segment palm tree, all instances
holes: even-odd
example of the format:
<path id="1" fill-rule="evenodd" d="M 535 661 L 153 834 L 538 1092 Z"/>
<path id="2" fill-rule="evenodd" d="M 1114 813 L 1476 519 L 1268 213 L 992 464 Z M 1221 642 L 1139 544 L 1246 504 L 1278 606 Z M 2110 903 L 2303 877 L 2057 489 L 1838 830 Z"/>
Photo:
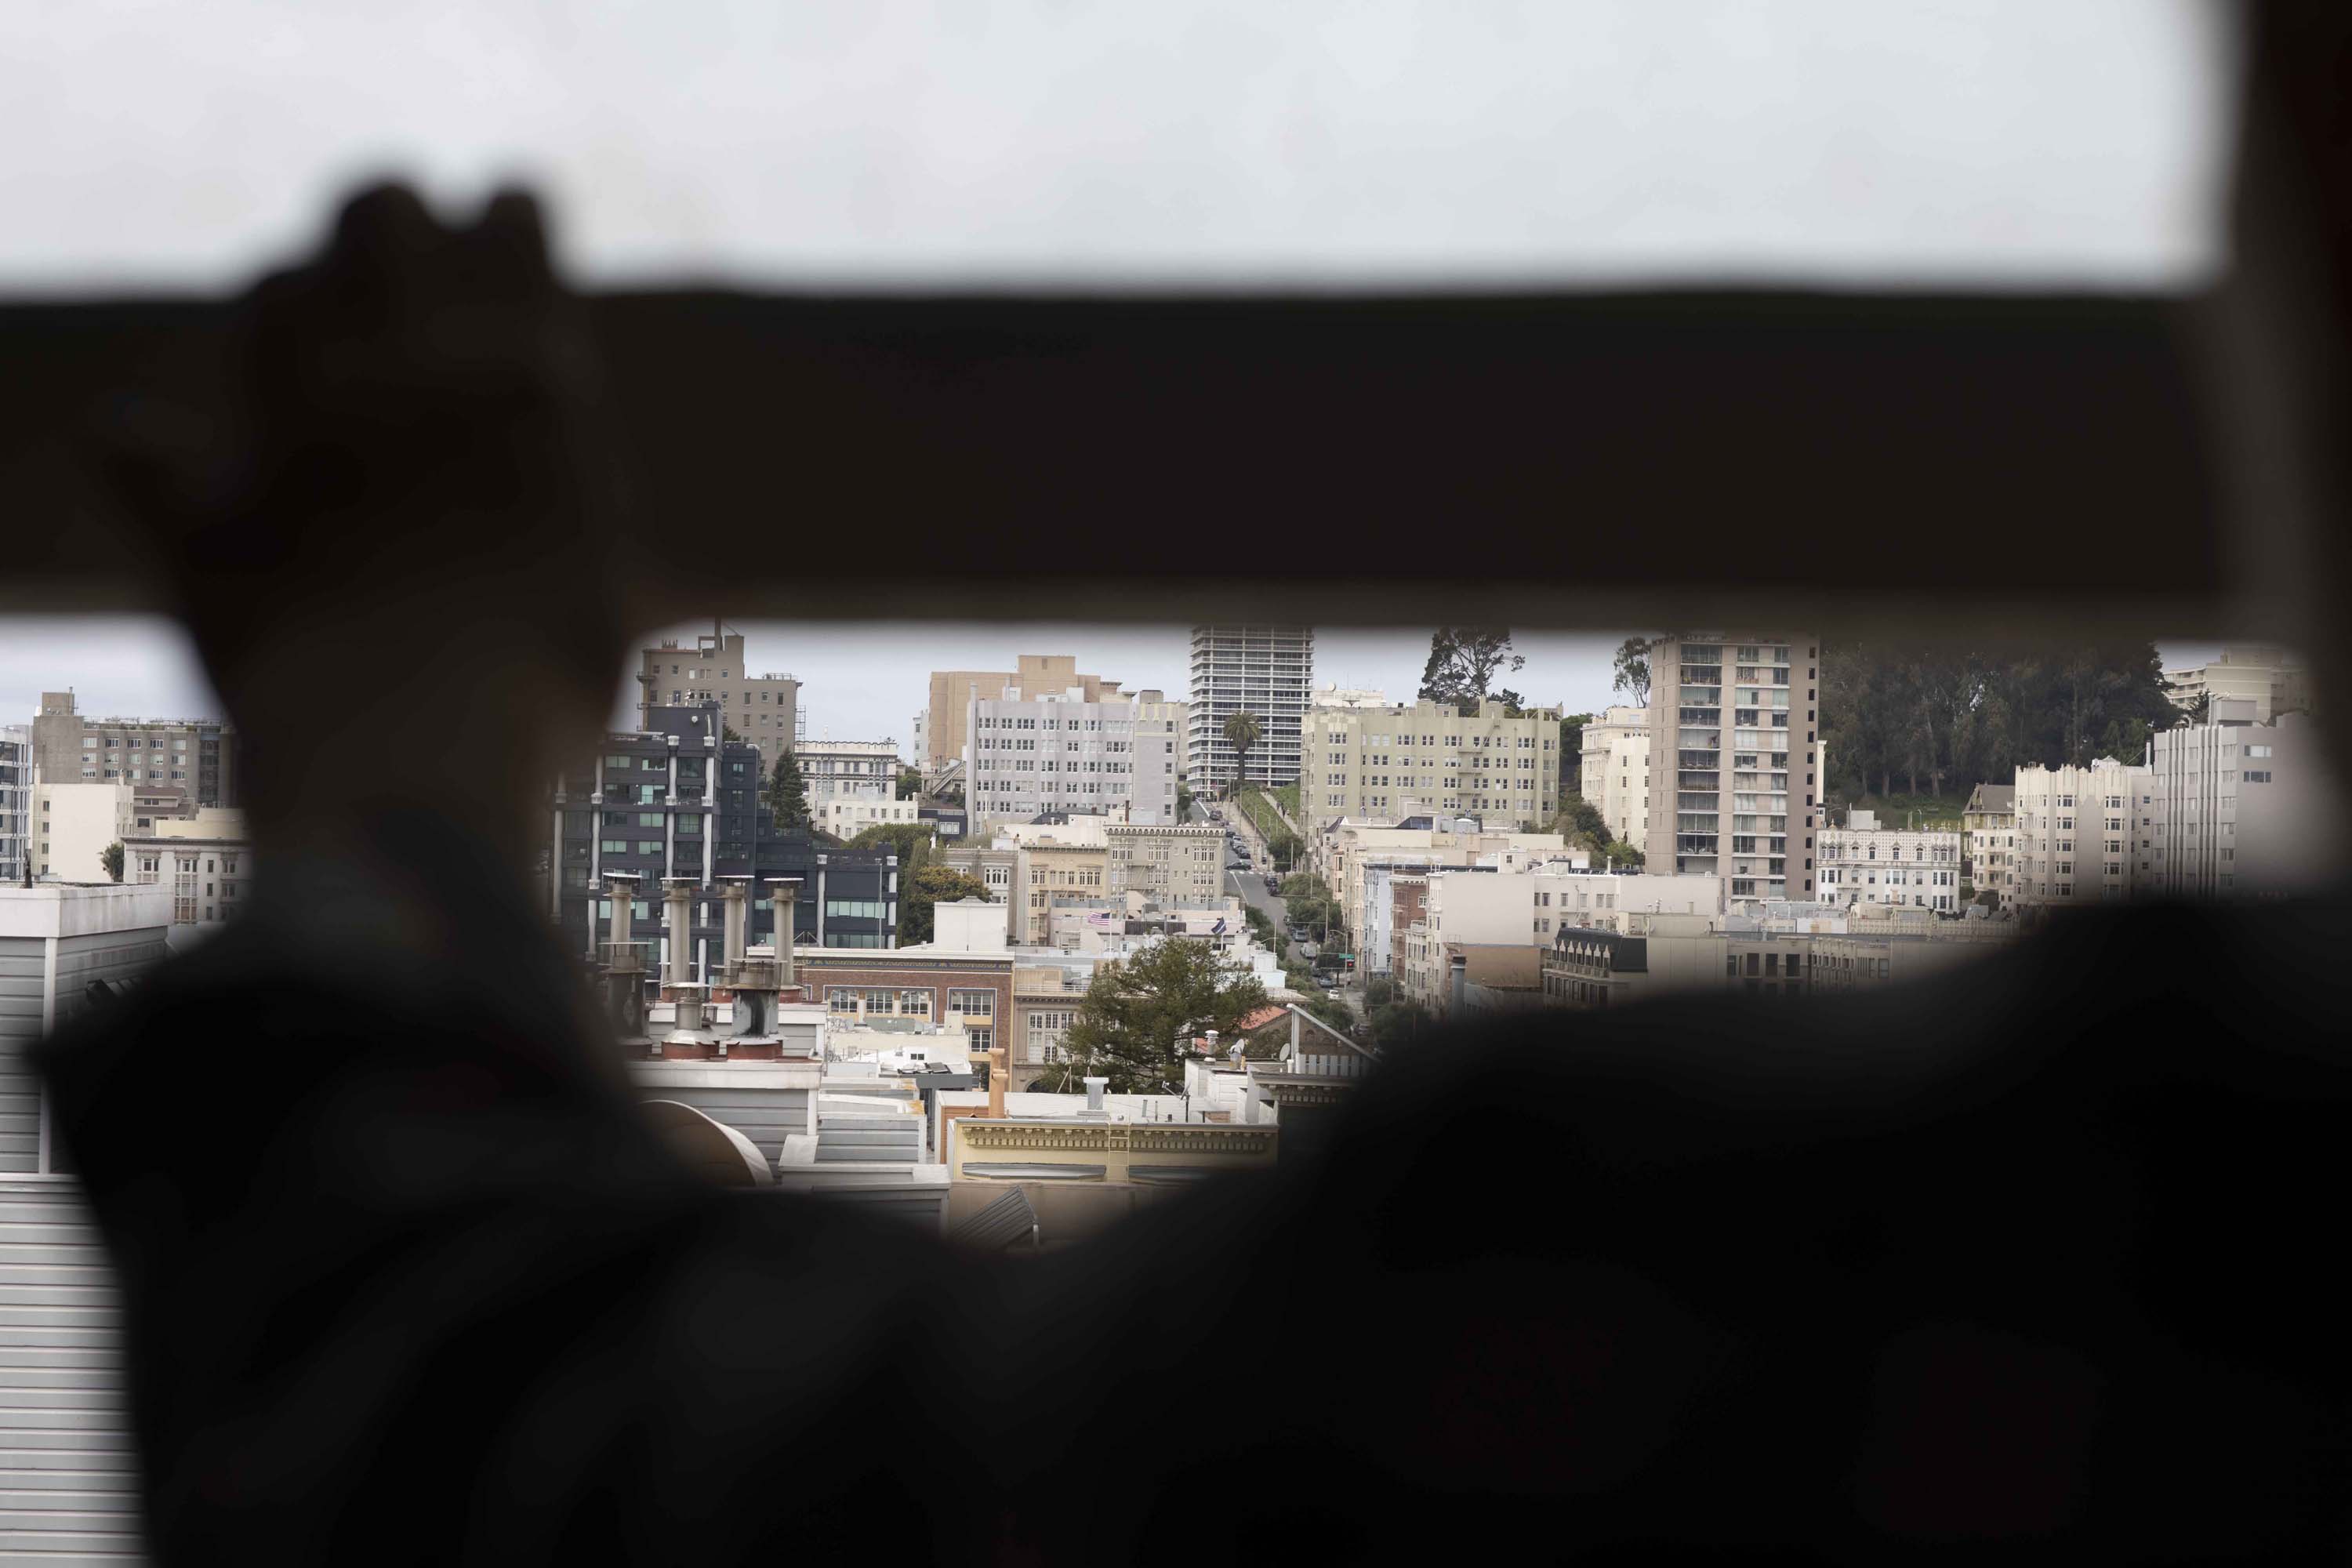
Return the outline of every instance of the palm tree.
<path id="1" fill-rule="evenodd" d="M 1238 789 L 1245 777 L 1245 762 L 1248 752 L 1262 738 L 1263 732 L 1259 721 L 1246 710 L 1235 712 L 1226 720 L 1223 728 L 1223 736 L 1234 748 L 1235 754 L 1234 789 Z"/>

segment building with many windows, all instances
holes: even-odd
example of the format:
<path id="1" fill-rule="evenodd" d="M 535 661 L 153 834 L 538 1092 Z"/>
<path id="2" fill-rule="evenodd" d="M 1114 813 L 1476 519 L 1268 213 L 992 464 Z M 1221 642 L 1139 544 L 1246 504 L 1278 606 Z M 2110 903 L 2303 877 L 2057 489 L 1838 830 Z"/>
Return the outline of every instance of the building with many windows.
<path id="1" fill-rule="evenodd" d="M 1972 791 L 1963 811 L 1962 877 L 1977 901 L 1984 901 L 1984 895 L 1992 894 L 1992 907 L 2006 910 L 2014 902 L 2015 785 L 1979 783 Z"/>
<path id="2" fill-rule="evenodd" d="M 2203 665 L 2163 671 L 2168 694 L 2183 713 L 2196 717 L 2201 710 L 2205 722 L 2216 721 L 2210 704 L 2223 699 L 2242 700 L 2251 705 L 2252 723 L 2267 724 L 2282 711 L 2307 711 L 2310 706 L 2309 674 L 2299 657 L 2282 647 L 2259 645 L 2224 647 L 2216 658 Z"/>
<path id="3" fill-rule="evenodd" d="M 822 823 L 825 805 L 836 799 L 896 794 L 902 764 L 895 737 L 874 741 L 837 741 L 823 736 L 814 740 L 802 740 L 793 744 L 793 754 L 803 778 L 812 819 Z M 778 752 L 773 744 L 745 736 L 761 746 L 767 765 L 772 770 Z"/>
<path id="4" fill-rule="evenodd" d="M 917 823 L 919 805 L 916 798 L 895 799 L 887 784 L 871 794 L 838 795 L 826 801 L 822 808 L 813 808 L 812 820 L 824 830 L 845 842 L 873 826 Z"/>
<path id="5" fill-rule="evenodd" d="M 152 828 L 124 837 L 124 882 L 165 888 L 172 895 L 170 940 L 176 945 L 236 917 L 250 899 L 254 865 L 253 846 L 241 811 L 232 808 L 200 808 L 192 817 L 155 819 Z M 102 874 L 96 872 L 81 879 L 97 880 Z"/>
<path id="6" fill-rule="evenodd" d="M 569 950 L 594 960 L 603 926 L 613 913 L 608 878 L 616 871 L 637 879 L 633 920 L 656 948 L 667 939 L 663 883 L 682 879 L 697 887 L 687 939 L 694 980 L 703 979 L 712 954 L 723 952 L 723 911 L 717 884 L 721 878 L 750 876 L 755 885 L 749 941 L 774 940 L 773 879 L 796 879 L 796 942 L 809 946 L 884 948 L 895 946 L 898 897 L 897 857 L 887 851 L 817 848 L 806 833 L 780 834 L 760 795 L 763 752 L 748 741 L 722 742 L 716 702 L 701 709 L 655 709 L 652 731 L 609 733 L 595 758 L 566 771 L 551 804 L 549 909 Z"/>
<path id="7" fill-rule="evenodd" d="M 1646 844 L 1650 799 L 1650 712 L 1640 707 L 1612 706 L 1586 722 L 1580 736 L 1579 794 L 1598 811 L 1612 836 L 1639 851 Z"/>
<path id="8" fill-rule="evenodd" d="M 2015 905 L 2029 910 L 2116 901 L 2133 896 L 2140 858 L 2137 817 L 2146 815 L 2141 797 L 2147 793 L 2148 767 L 2103 757 L 2088 766 L 2065 765 L 2053 769 L 2037 763 L 2015 770 Z"/>
<path id="9" fill-rule="evenodd" d="M 1114 894 L 1134 891 L 1167 907 L 1205 905 L 1222 899 L 1225 830 L 1215 825 L 1146 825 L 1114 821 L 1105 824 L 1108 890 Z"/>
<path id="10" fill-rule="evenodd" d="M 184 813 L 203 806 L 229 806 L 236 804 L 237 747 L 234 727 L 217 721 L 89 717 L 79 713 L 74 692 L 41 692 L 40 710 L 30 727 L 36 780 L 54 783 L 122 782 L 145 797 L 169 797 L 169 813 Z"/>
<path id="11" fill-rule="evenodd" d="M 1312 692 L 1314 629 L 1291 624 L 1197 625 L 1191 633 L 1189 752 L 1186 763 L 1190 788 L 1200 795 L 1222 792 L 1235 783 L 1235 754 L 1223 731 L 1227 720 L 1244 710 L 1257 719 L 1262 735 L 1244 759 L 1248 781 L 1274 787 L 1300 778 L 1304 723 Z"/>
<path id="12" fill-rule="evenodd" d="M 966 754 L 967 807 L 975 828 L 992 821 L 1024 821 L 1051 812 L 1114 816 L 1146 825 L 1173 824 L 1177 819 L 1176 724 L 1181 723 L 1181 703 L 1170 703 L 1156 689 L 1090 701 L 1080 689 L 1022 697 L 1009 688 L 997 697 L 975 696 L 971 703 Z"/>
<path id="13" fill-rule="evenodd" d="M 1346 818 L 1397 821 L 1427 812 L 1472 816 L 1493 829 L 1534 831 L 1558 810 L 1559 715 L 1555 709 L 1533 709 L 1513 717 L 1499 700 L 1487 699 L 1474 715 L 1464 715 L 1452 704 L 1425 701 L 1381 709 L 1318 707 L 1306 715 L 1299 788 L 1301 827 L 1308 832 Z"/>
<path id="14" fill-rule="evenodd" d="M 669 639 L 640 650 L 635 678 L 639 687 L 637 707 L 640 729 L 651 729 L 650 717 L 658 710 L 716 706 L 742 740 L 761 746 L 772 758 L 778 744 L 798 741 L 802 725 L 798 698 L 801 684 L 788 673 L 751 674 L 745 639 L 715 620 L 712 634 L 697 637 L 689 647 Z"/>
<path id="15" fill-rule="evenodd" d="M 1076 690 L 1087 702 L 1117 701 L 1123 696 L 1120 681 L 1078 671 L 1073 655 L 1019 655 L 1014 671 L 934 671 L 929 676 L 928 703 L 919 726 L 915 764 L 928 775 L 965 756 L 971 703 L 976 697 L 1001 698 L 1009 692 L 1022 700 Z"/>
<path id="16" fill-rule="evenodd" d="M 2252 699 L 2216 698 L 2209 706 L 2214 721 L 2162 731 L 2152 738 L 2135 831 L 2139 841 L 2136 892 L 2143 896 L 2206 900 L 2275 896 L 2313 890 L 2341 870 L 2344 835 L 2329 803 L 2321 742 L 2308 715 L 2291 712 L 2268 724 L 2255 722 Z"/>
<path id="17" fill-rule="evenodd" d="M 1856 810 L 1848 813 L 1846 826 L 1820 829 L 1817 873 L 1818 900 L 1823 903 L 1897 905 L 1950 913 L 1959 912 L 1963 836 L 1960 831 L 1881 827 L 1871 811 Z"/>
<path id="18" fill-rule="evenodd" d="M 16 885 L 25 875 L 35 784 L 32 745 L 29 729 L 23 726 L 0 726 L 0 885 Z"/>
<path id="19" fill-rule="evenodd" d="M 1731 900 L 1813 899 L 1820 786 L 1817 779 L 1818 638 L 1810 635 L 1684 633 L 1650 644 L 1652 790 L 1645 852 L 1651 870 L 1723 876 Z"/>

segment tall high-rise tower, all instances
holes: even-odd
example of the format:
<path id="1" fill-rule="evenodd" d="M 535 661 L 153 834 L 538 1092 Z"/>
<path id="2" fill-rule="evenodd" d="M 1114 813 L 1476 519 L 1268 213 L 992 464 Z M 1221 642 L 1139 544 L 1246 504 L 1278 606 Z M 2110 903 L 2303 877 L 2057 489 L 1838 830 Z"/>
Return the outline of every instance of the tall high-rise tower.
<path id="1" fill-rule="evenodd" d="M 1262 736 L 1244 761 L 1248 781 L 1269 785 L 1293 784 L 1300 775 L 1302 727 L 1311 700 L 1314 629 L 1301 625 L 1200 625 L 1192 630 L 1191 694 L 1186 777 L 1191 789 L 1205 795 L 1234 782 L 1234 752 L 1223 731 L 1228 718 L 1246 710 L 1257 718 Z"/>
<path id="2" fill-rule="evenodd" d="M 1720 875 L 1729 899 L 1813 900 L 1821 783 L 1816 779 L 1819 640 L 1815 635 L 1682 633 L 1650 645 L 1650 805 L 1645 852 L 1652 871 Z"/>

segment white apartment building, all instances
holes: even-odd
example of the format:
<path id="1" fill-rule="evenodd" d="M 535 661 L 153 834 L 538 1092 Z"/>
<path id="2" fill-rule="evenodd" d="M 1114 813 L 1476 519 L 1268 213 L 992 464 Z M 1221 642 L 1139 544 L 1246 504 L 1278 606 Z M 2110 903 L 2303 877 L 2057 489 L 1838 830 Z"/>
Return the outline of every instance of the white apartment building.
<path id="1" fill-rule="evenodd" d="M 1392 706 L 1380 689 L 1346 688 L 1335 683 L 1313 689 L 1308 706 L 1315 709 L 1383 709 Z"/>
<path id="2" fill-rule="evenodd" d="M 1645 847 L 1650 804 L 1651 715 L 1641 707 L 1612 706 L 1585 724 L 1580 736 L 1580 795 L 1598 811 L 1613 837 L 1640 851 Z"/>
<path id="3" fill-rule="evenodd" d="M 2014 785 L 1981 783 L 1974 787 L 1963 811 L 1963 877 L 1974 895 L 1995 894 L 1997 908 L 2005 911 L 2013 905 L 2015 895 L 2014 862 L 2016 834 Z"/>
<path id="4" fill-rule="evenodd" d="M 971 700 L 965 754 L 967 805 L 975 826 L 991 820 L 1024 821 L 1048 812 L 1116 816 L 1148 826 L 1176 822 L 1177 745 L 1171 725 L 1182 722 L 1181 707 L 1150 690 L 1097 700 L 1086 700 L 1082 689 L 1024 699 L 1008 687 L 1002 696 Z"/>
<path id="5" fill-rule="evenodd" d="M 128 782 L 37 783 L 34 787 L 30 836 L 34 876 L 83 884 L 109 880 L 100 858 L 107 847 L 133 835 L 137 823 L 134 791 Z"/>
<path id="6" fill-rule="evenodd" d="M 1724 879 L 1712 875 L 1622 875 L 1549 865 L 1533 868 L 1532 941 L 1545 944 L 1561 928 L 1586 928 L 1624 931 L 1656 916 L 1696 916 L 1714 920 L 1725 914 Z"/>
<path id="7" fill-rule="evenodd" d="M 1395 821 L 1423 813 L 1473 814 L 1487 826 L 1532 831 L 1558 811 L 1559 713 L 1541 708 L 1507 718 L 1505 703 L 1489 698 L 1475 715 L 1464 716 L 1452 705 L 1425 701 L 1381 709 L 1317 708 L 1304 719 L 1304 758 L 1298 783 L 1303 830 L 1349 818 Z"/>
<path id="8" fill-rule="evenodd" d="M 1210 907 L 1223 900 L 1222 868 L 1225 850 L 1223 827 L 1212 824 L 1188 825 L 1172 823 L 1151 825 L 1110 821 L 1103 826 L 1108 856 L 1108 889 L 1113 895 L 1135 891 L 1163 907 Z"/>
<path id="9" fill-rule="evenodd" d="M 1217 794 L 1234 783 L 1235 756 L 1223 731 L 1228 718 L 1245 710 L 1256 718 L 1263 734 L 1244 759 L 1249 782 L 1277 787 L 1300 779 L 1304 724 L 1312 689 L 1314 631 L 1304 625 L 1196 625 L 1191 636 L 1188 787 L 1201 795 Z"/>
<path id="10" fill-rule="evenodd" d="M 2311 890 L 2336 874 L 2342 865 L 2343 833 L 2333 811 L 2321 740 L 2307 714 L 2290 713 L 2267 725 L 2252 721 L 2257 704 L 2249 698 L 2217 698 L 2210 704 L 2215 721 L 2161 732 L 2152 738 L 2136 829 L 2140 860 L 2137 891 L 2144 896 L 2201 900 L 2265 897 Z"/>
<path id="11" fill-rule="evenodd" d="M 2280 711 L 2309 710 L 2308 673 L 2298 655 L 2274 644 L 2224 647 L 2217 658 L 2203 665 L 2165 670 L 2164 679 L 2170 699 L 2185 713 L 2191 712 L 2201 700 L 2241 700 L 2252 703 L 2252 722 L 2267 725 Z"/>
<path id="12" fill-rule="evenodd" d="M 822 738 L 795 744 L 792 750 L 804 779 L 812 819 L 822 823 L 824 805 L 834 799 L 870 797 L 874 793 L 895 794 L 898 776 L 902 767 L 895 737 L 874 741 L 836 741 Z M 779 751 L 773 742 L 761 741 L 761 766 L 772 772 Z"/>
<path id="13" fill-rule="evenodd" d="M 2015 828 L 2015 904 L 2023 909 L 2095 904 L 2127 899 L 2135 889 L 2139 851 L 2134 840 L 2141 796 L 2147 793 L 2148 767 L 2103 757 L 2086 768 L 2068 764 L 2053 770 L 2039 764 L 2016 769 L 2014 787 Z"/>
<path id="14" fill-rule="evenodd" d="M 1825 903 L 1902 906 L 1955 914 L 1961 909 L 1960 889 L 1963 834 L 1956 830 L 1916 830 L 1878 826 L 1873 812 L 1853 810 L 1844 827 L 1826 827 L 1820 830 L 1817 872 L 1818 900 Z"/>
<path id="15" fill-rule="evenodd" d="M 1652 870 L 1724 876 L 1730 899 L 1812 899 L 1818 828 L 1818 638 L 1811 635 L 1683 633 L 1654 641 L 1649 651 L 1653 699 L 1649 712 L 1654 782 L 1644 853 Z"/>
<path id="16" fill-rule="evenodd" d="M 125 837 L 125 882 L 166 888 L 172 895 L 170 941 L 174 947 L 235 917 L 249 895 L 254 868 L 252 846 L 241 809 L 205 807 L 189 818 L 158 818 L 152 827 Z"/>
<path id="17" fill-rule="evenodd" d="M 845 841 L 872 826 L 916 823 L 920 803 L 914 797 L 894 798 L 887 784 L 870 794 L 835 795 L 812 810 L 812 818 L 821 828 Z"/>

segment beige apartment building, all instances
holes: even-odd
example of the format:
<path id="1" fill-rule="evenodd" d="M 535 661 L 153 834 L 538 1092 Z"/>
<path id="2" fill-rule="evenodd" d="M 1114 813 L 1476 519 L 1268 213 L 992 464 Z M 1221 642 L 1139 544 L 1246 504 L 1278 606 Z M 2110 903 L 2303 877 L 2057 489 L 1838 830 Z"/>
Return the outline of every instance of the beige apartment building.
<path id="1" fill-rule="evenodd" d="M 1656 640 L 1649 649 L 1653 698 L 1649 711 L 1654 782 L 1644 853 L 1652 871 L 1721 875 L 1733 900 L 1813 900 L 1820 788 L 1818 781 L 1818 637 L 1810 634 L 1684 633 Z"/>
<path id="2" fill-rule="evenodd" d="M 2224 647 L 2217 658 L 2203 665 L 2166 670 L 2163 676 L 2170 700 L 2186 714 L 2203 702 L 2232 698 L 2252 703 L 2252 722 L 2266 724 L 2283 711 L 2308 711 L 2310 705 L 2309 675 L 2299 656 L 2275 644 Z M 2213 718 L 2209 706 L 2207 721 Z"/>
<path id="3" fill-rule="evenodd" d="M 167 887 L 172 894 L 173 944 L 177 945 L 184 933 L 181 928 L 211 926 L 234 919 L 249 900 L 254 866 L 253 847 L 241 809 L 203 807 L 193 817 L 157 819 L 152 829 L 125 837 L 125 883 Z"/>
<path id="4" fill-rule="evenodd" d="M 92 717 L 79 712 L 74 691 L 41 692 L 39 711 L 28 728 L 35 782 L 128 784 L 140 798 L 143 814 L 185 815 L 200 807 L 227 807 L 237 803 L 237 749 L 235 728 L 219 721 Z"/>
<path id="5" fill-rule="evenodd" d="M 2153 738 L 2137 813 L 2138 863 L 2136 891 L 2142 896 L 2205 900 L 2273 897 L 2316 891 L 2341 872 L 2345 834 L 2332 802 L 2326 756 L 2314 722 L 2306 713 L 2287 713 L 2268 725 L 2252 721 L 2257 705 L 2250 699 L 2217 698 L 2210 707 L 2215 721 L 2158 733 Z"/>
<path id="6" fill-rule="evenodd" d="M 2006 910 L 2014 903 L 2015 785 L 1980 783 L 1973 790 L 1963 810 L 1963 852 L 1962 875 L 1974 895 L 1995 894 L 1995 907 Z"/>
<path id="7" fill-rule="evenodd" d="M 1051 945 L 1053 910 L 1079 904 L 1097 905 L 1109 895 L 1109 851 L 1105 837 L 1098 832 L 1088 841 L 1065 841 L 1044 836 L 1020 845 L 1015 863 L 1009 925 L 1011 938 L 1016 944 L 1040 947 Z"/>
<path id="8" fill-rule="evenodd" d="M 1076 689 L 1086 702 L 1121 699 L 1120 681 L 1076 671 L 1075 656 L 1019 655 L 1014 671 L 987 670 L 935 671 L 930 674 L 928 703 L 918 733 L 916 765 L 928 773 L 965 756 L 970 734 L 971 708 L 975 698 L 1002 699 L 1009 689 L 1017 701 L 1052 694 L 1061 696 Z"/>
<path id="9" fill-rule="evenodd" d="M 34 787 L 29 858 L 34 877 L 89 884 L 108 879 L 100 858 L 109 846 L 126 839 L 137 831 L 133 790 L 127 782 L 37 783 Z"/>
<path id="10" fill-rule="evenodd" d="M 1508 718 L 1505 703 L 1488 698 L 1475 715 L 1464 716 L 1453 705 L 1424 701 L 1380 709 L 1316 707 L 1304 715 L 1299 787 L 1303 827 L 1308 830 L 1347 818 L 1391 821 L 1420 814 L 1475 815 L 1485 826 L 1531 831 L 1555 816 L 1559 804 L 1559 711 L 1538 708 Z"/>
<path id="11" fill-rule="evenodd" d="M 1137 891 L 1164 907 L 1203 906 L 1221 901 L 1224 829 L 1213 824 L 1150 826 L 1110 821 L 1106 826 L 1109 892 Z"/>
<path id="12" fill-rule="evenodd" d="M 649 728 L 652 709 L 714 702 L 720 706 L 725 724 L 744 740 L 761 746 L 764 756 L 773 759 L 779 746 L 800 739 L 801 719 L 798 697 L 801 683 L 788 673 L 751 674 L 748 668 L 745 638 L 714 621 L 713 634 L 698 637 L 690 646 L 668 639 L 640 650 L 637 667 L 639 729 Z"/>
<path id="13" fill-rule="evenodd" d="M 1645 848 L 1650 802 L 1650 714 L 1641 707 L 1613 706 L 1586 723 L 1580 734 L 1580 778 L 1581 797 L 1599 812 L 1612 836 L 1639 851 Z"/>
<path id="14" fill-rule="evenodd" d="M 2036 764 L 2016 770 L 2014 786 L 2016 904 L 2025 910 L 2117 901 L 2133 896 L 2139 860 L 2135 817 L 2144 815 L 2141 797 L 2148 793 L 2149 769 L 2104 757 L 2087 767 L 2067 765 L 2053 769 Z"/>
<path id="15" fill-rule="evenodd" d="M 1902 906 L 1944 913 L 1959 912 L 1963 834 L 1955 830 L 1880 827 L 1872 811 L 1850 811 L 1845 827 L 1824 827 L 1818 833 L 1817 897 L 1823 903 Z"/>

